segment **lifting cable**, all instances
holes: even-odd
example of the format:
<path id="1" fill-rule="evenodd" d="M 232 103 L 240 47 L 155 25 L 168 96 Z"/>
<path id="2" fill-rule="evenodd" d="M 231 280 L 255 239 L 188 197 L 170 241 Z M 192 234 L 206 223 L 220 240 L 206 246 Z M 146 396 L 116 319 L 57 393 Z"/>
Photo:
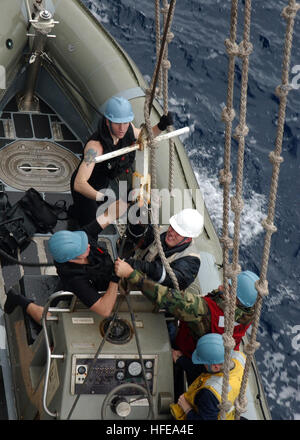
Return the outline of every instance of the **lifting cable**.
<path id="1" fill-rule="evenodd" d="M 160 71 L 162 78 L 158 78 L 162 80 L 162 86 L 159 87 L 159 91 L 160 93 L 162 88 L 163 99 L 163 111 L 166 116 L 168 112 L 168 72 L 171 67 L 171 63 L 168 59 L 168 46 L 174 38 L 174 34 L 171 32 L 167 32 L 166 36 L 167 42 L 165 49 L 163 53 L 162 69 Z M 175 150 L 174 143 L 173 139 L 169 139 L 169 190 L 171 197 L 174 197 L 173 193 L 174 185 L 174 162 Z M 168 0 L 163 0 L 163 6 L 162 10 L 164 27 L 166 27 L 168 18 L 168 14 L 169 10 Z M 173 129 L 173 127 L 169 126 L 167 128 L 167 132 L 171 132 Z M 173 22 L 174 10 L 173 8 L 172 12 L 172 16 L 170 18 Z"/>
<path id="2" fill-rule="evenodd" d="M 164 32 L 158 60 L 157 61 L 152 80 L 150 85 L 146 92 L 144 107 L 144 115 L 146 128 L 148 136 L 148 146 L 151 152 L 151 182 L 152 188 L 157 189 L 157 174 L 156 151 L 150 118 L 150 114 L 154 98 L 155 92 L 163 57 L 168 39 L 169 31 L 174 14 L 176 0 L 171 0 L 170 5 L 167 5 L 168 14 L 165 23 Z M 169 275 L 175 288 L 180 291 L 179 285 L 176 277 L 167 259 L 163 250 L 160 238 L 159 221 L 159 197 L 156 190 L 151 193 L 151 220 L 153 227 L 155 243 L 160 257 L 164 267 Z"/>

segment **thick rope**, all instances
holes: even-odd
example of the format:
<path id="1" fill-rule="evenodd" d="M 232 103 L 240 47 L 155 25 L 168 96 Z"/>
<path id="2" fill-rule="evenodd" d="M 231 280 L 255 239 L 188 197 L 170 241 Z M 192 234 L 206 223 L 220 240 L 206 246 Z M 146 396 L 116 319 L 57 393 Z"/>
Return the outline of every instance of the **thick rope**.
<path id="1" fill-rule="evenodd" d="M 246 411 L 247 406 L 246 395 L 247 382 L 253 356 L 259 345 L 256 339 L 260 318 L 263 298 L 268 295 L 268 283 L 266 278 L 270 252 L 271 236 L 276 230 L 274 223 L 275 210 L 280 166 L 283 160 L 281 156 L 286 110 L 287 96 L 290 89 L 289 82 L 289 72 L 292 44 L 295 16 L 300 8 L 300 4 L 296 3 L 296 0 L 290 0 L 288 6 L 283 9 L 282 15 L 287 22 L 282 72 L 282 84 L 276 88 L 276 92 L 280 99 L 278 117 L 276 143 L 274 151 L 270 153 L 270 160 L 273 165 L 273 170 L 270 189 L 268 215 L 266 219 L 261 222 L 265 230 L 265 239 L 261 267 L 260 278 L 256 283 L 256 288 L 258 291 L 258 297 L 255 308 L 255 314 L 249 344 L 244 348 L 247 355 L 245 367 L 239 396 L 236 403 L 236 413 L 235 418 L 239 419 L 242 412 Z"/>
<path id="2" fill-rule="evenodd" d="M 151 125 L 150 116 L 150 107 L 152 91 L 155 84 L 155 78 L 157 74 L 158 62 L 157 63 L 149 89 L 146 90 L 146 94 L 144 106 L 144 115 L 146 128 L 148 136 L 148 146 L 150 149 L 151 177 L 151 184 L 153 191 L 151 191 L 151 220 L 153 227 L 155 243 L 157 247 L 159 255 L 164 266 L 172 281 L 175 288 L 180 291 L 179 285 L 176 277 L 170 265 L 165 256 L 160 239 L 159 220 L 159 199 L 157 181 L 157 172 L 156 149 L 156 145 L 154 142 L 154 138 Z M 169 33 L 175 9 L 176 1 L 173 0 L 170 4 L 168 15 L 170 17 L 167 30 L 165 27 L 165 32 Z"/>
<path id="3" fill-rule="evenodd" d="M 231 207 L 234 213 L 234 227 L 233 248 L 232 265 L 228 265 L 225 269 L 225 275 L 229 276 L 232 280 L 231 293 L 227 301 L 224 315 L 225 323 L 225 332 L 223 335 L 225 351 L 224 372 L 222 390 L 222 401 L 220 405 L 220 419 L 224 420 L 227 412 L 230 408 L 230 404 L 227 399 L 229 383 L 229 377 L 231 362 L 231 352 L 235 345 L 235 342 L 232 336 L 234 329 L 236 302 L 237 276 L 241 269 L 239 263 L 240 220 L 241 213 L 243 209 L 243 201 L 242 196 L 245 137 L 248 133 L 248 128 L 246 124 L 247 102 L 248 73 L 249 61 L 249 56 L 252 51 L 252 45 L 249 40 L 250 36 L 251 10 L 251 0 L 246 0 L 244 12 L 244 28 L 243 39 L 238 48 L 237 55 L 242 58 L 242 70 L 239 123 L 235 131 L 235 136 L 238 141 L 237 170 L 236 181 L 236 193 L 235 197 L 231 199 Z M 237 1 L 232 6 L 236 8 L 235 12 L 231 12 L 237 17 Z M 233 49 L 234 53 L 237 47 L 235 45 Z"/>
<path id="4" fill-rule="evenodd" d="M 229 303 L 229 295 L 227 275 L 227 270 L 229 266 L 229 250 L 232 248 L 233 244 L 232 240 L 229 235 L 230 189 L 230 184 L 232 179 L 232 175 L 230 171 L 232 124 L 235 114 L 233 107 L 234 76 L 235 74 L 235 58 L 238 54 L 238 48 L 236 42 L 236 35 L 238 11 L 238 0 L 232 0 L 231 11 L 230 38 L 226 40 L 225 44 L 229 58 L 228 71 L 227 104 L 222 113 L 222 119 L 225 123 L 225 135 L 224 158 L 224 168 L 220 173 L 219 181 L 223 186 L 223 232 L 220 240 L 223 245 L 223 263 L 224 267 L 223 274 L 224 296 L 226 302 Z M 226 307 L 224 315 L 226 322 L 229 320 L 228 311 L 228 307 Z"/>
<path id="5" fill-rule="evenodd" d="M 161 68 L 161 64 L 163 60 L 164 52 L 166 47 L 167 41 L 167 35 L 168 37 L 170 27 L 174 12 L 176 1 L 177 0 L 171 0 L 168 12 L 167 19 L 162 39 L 161 46 L 160 44 L 159 56 L 156 62 L 156 65 L 153 78 L 151 83 L 152 87 L 151 92 L 151 96 L 149 102 L 149 113 L 151 113 L 152 106 L 156 90 L 156 87 Z"/>
<path id="6" fill-rule="evenodd" d="M 160 0 L 155 0 L 155 19 L 156 39 L 156 53 L 157 59 L 158 61 L 160 50 L 160 41 L 161 37 L 160 28 Z M 158 85 L 156 93 L 158 98 L 162 98 L 162 72 L 160 68 L 160 70 L 158 80 Z"/>
<path id="7" fill-rule="evenodd" d="M 163 73 L 163 106 L 164 114 L 168 114 L 168 72 L 171 67 L 171 63 L 168 59 L 168 44 L 170 44 L 174 37 L 174 33 L 168 32 L 167 37 L 167 43 L 166 48 L 164 53 L 164 57 L 162 65 Z M 172 197 L 174 186 L 174 162 L 175 150 L 174 143 L 173 139 L 169 139 L 169 191 Z M 167 18 L 169 7 L 168 0 L 163 0 L 163 7 L 162 11 L 164 15 L 164 28 L 166 25 Z M 170 126 L 166 128 L 169 133 L 174 129 Z M 173 21 L 174 9 L 171 16 L 171 21 Z"/>

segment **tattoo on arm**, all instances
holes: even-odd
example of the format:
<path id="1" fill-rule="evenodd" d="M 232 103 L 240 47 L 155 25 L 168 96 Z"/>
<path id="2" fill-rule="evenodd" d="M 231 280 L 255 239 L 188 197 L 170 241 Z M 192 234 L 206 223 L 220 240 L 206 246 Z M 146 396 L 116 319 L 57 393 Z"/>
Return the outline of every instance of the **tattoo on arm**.
<path id="1" fill-rule="evenodd" d="M 95 157 L 97 157 L 97 152 L 92 148 L 91 148 L 87 150 L 84 156 L 84 162 L 88 165 L 95 162 Z"/>

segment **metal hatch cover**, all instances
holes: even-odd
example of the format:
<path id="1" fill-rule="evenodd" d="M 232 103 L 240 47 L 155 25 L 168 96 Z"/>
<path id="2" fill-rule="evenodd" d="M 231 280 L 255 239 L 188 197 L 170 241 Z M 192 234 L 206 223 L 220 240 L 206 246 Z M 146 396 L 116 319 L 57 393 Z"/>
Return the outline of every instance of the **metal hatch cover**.
<path id="1" fill-rule="evenodd" d="M 21 190 L 26 190 L 33 186 L 37 191 L 46 192 L 70 192 L 70 180 L 73 172 L 77 167 L 79 163 L 78 157 L 68 150 L 50 141 L 39 141 L 22 140 L 14 142 L 3 148 L 0 152 L 0 178 L 3 182 L 11 187 Z"/>
<path id="2" fill-rule="evenodd" d="M 107 336 L 106 340 L 113 344 L 123 344 L 128 343 L 131 339 L 133 334 L 133 330 L 130 324 L 127 320 L 123 319 L 117 318 L 111 328 Z M 100 332 L 103 338 L 107 331 L 112 318 L 108 318 L 101 321 L 100 326 Z"/>

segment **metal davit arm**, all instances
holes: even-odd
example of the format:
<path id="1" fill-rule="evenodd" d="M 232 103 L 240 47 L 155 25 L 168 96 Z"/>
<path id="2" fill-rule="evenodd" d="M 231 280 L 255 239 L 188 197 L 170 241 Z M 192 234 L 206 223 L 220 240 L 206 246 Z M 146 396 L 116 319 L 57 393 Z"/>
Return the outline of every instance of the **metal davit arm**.
<path id="1" fill-rule="evenodd" d="M 52 412 L 48 409 L 47 404 L 47 400 L 48 384 L 52 359 L 64 359 L 64 354 L 52 354 L 51 351 L 50 343 L 47 328 L 47 321 L 51 321 L 58 320 L 58 316 L 47 316 L 48 312 L 63 313 L 69 313 L 72 311 L 72 307 L 68 308 L 62 308 L 50 307 L 53 301 L 58 298 L 68 296 L 72 297 L 76 296 L 73 293 L 65 291 L 60 291 L 53 294 L 49 297 L 48 301 L 45 306 L 42 317 L 42 325 L 44 333 L 47 355 L 46 369 L 44 382 L 43 397 L 43 408 L 46 413 L 53 418 L 57 418 L 58 414 L 57 412 Z"/>

